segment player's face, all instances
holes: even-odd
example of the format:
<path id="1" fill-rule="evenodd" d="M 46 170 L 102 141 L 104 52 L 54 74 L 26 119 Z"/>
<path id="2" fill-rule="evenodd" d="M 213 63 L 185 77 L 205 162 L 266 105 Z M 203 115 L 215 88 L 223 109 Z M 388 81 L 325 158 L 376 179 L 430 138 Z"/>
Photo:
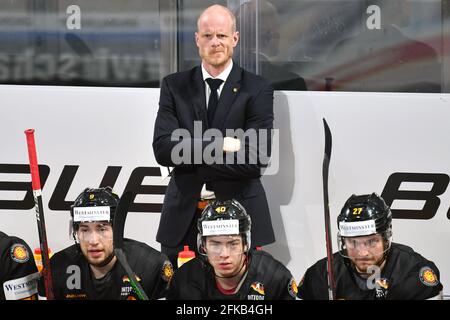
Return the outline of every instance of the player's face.
<path id="1" fill-rule="evenodd" d="M 233 236 L 211 236 L 206 238 L 205 250 L 209 261 L 218 276 L 224 277 L 236 275 L 242 268 L 245 261 L 245 254 L 246 248 L 242 241 L 242 237 L 238 235 Z"/>
<path id="2" fill-rule="evenodd" d="M 381 235 L 375 233 L 375 235 L 356 237 L 350 237 L 344 239 L 348 256 L 360 272 L 367 272 L 367 268 L 373 265 L 377 265 L 382 258 L 385 250 L 384 241 Z"/>
<path id="3" fill-rule="evenodd" d="M 225 11 L 221 9 L 211 9 L 204 13 L 200 18 L 198 24 L 198 32 L 195 33 L 196 43 L 199 50 L 199 54 L 206 69 L 210 67 L 217 69 L 225 68 L 230 60 L 232 59 L 234 46 L 235 48 L 239 39 L 239 33 L 236 31 L 233 32 L 233 23 L 229 14 Z"/>
<path id="4" fill-rule="evenodd" d="M 77 236 L 82 252 L 90 264 L 94 266 L 100 266 L 113 252 L 113 232 L 111 224 L 106 222 L 91 222 L 87 223 L 81 223 L 77 232 Z"/>

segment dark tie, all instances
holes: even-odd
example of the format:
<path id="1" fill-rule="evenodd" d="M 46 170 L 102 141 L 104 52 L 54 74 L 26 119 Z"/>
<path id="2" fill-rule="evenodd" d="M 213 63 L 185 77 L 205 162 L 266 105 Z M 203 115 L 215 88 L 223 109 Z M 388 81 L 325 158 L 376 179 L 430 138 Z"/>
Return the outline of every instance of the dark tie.
<path id="1" fill-rule="evenodd" d="M 210 126 L 211 126 L 218 103 L 218 98 L 217 91 L 220 86 L 223 82 L 223 80 L 219 79 L 207 78 L 206 81 L 211 89 L 211 93 L 209 99 L 207 109 L 208 122 Z"/>

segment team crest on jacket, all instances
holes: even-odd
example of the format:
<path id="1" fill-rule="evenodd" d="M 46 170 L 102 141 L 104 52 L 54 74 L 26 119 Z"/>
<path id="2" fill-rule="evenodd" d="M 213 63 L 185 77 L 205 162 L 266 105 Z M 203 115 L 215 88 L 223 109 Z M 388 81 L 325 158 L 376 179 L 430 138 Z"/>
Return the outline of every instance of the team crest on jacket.
<path id="1" fill-rule="evenodd" d="M 295 280 L 292 278 L 289 283 L 288 286 L 288 291 L 290 295 L 294 298 L 296 298 L 298 293 L 298 288 Z"/>
<path id="2" fill-rule="evenodd" d="M 170 261 L 165 261 L 163 265 L 162 272 L 162 277 L 166 282 L 170 282 L 171 279 L 174 273 L 173 268 L 173 267 Z"/>
<path id="3" fill-rule="evenodd" d="M 429 267 L 428 266 L 421 268 L 421 269 L 419 273 L 419 278 L 422 283 L 427 286 L 436 286 L 439 282 L 439 281 L 436 275 L 432 269 Z"/>
<path id="4" fill-rule="evenodd" d="M 11 257 L 15 262 L 20 263 L 24 263 L 28 261 L 30 256 L 29 257 L 29 253 L 27 249 L 23 244 L 17 243 L 11 246 L 11 248 L 10 253 Z"/>

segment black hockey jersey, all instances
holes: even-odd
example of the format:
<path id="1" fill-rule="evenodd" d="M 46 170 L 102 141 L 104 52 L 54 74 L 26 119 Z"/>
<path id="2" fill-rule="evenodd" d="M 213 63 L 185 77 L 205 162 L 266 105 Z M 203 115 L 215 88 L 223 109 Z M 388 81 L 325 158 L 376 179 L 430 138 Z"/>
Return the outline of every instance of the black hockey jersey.
<path id="1" fill-rule="evenodd" d="M 37 283 L 39 275 L 31 249 L 22 239 L 15 237 L 9 236 L 2 232 L 0 232 L 0 281 L 1 285 L 0 296 L 0 300 L 18 300 L 20 299 L 33 300 L 37 299 Z"/>
<path id="2" fill-rule="evenodd" d="M 375 300 L 380 299 L 397 300 L 428 299 L 437 296 L 443 288 L 439 280 L 439 271 L 433 262 L 427 260 L 408 246 L 392 243 L 384 267 L 378 277 L 374 274 L 366 278 L 360 277 L 347 258 L 343 258 L 338 252 L 333 255 L 334 274 L 336 286 L 336 299 L 355 300 Z M 327 269 L 327 259 L 323 258 L 309 268 L 299 284 L 298 295 L 299 299 L 313 300 L 328 300 Z"/>
<path id="3" fill-rule="evenodd" d="M 179 299 L 186 300 L 291 300 L 295 299 L 297 292 L 297 285 L 290 272 L 284 265 L 275 259 L 269 254 L 263 251 L 259 251 L 251 250 L 249 254 L 249 262 L 248 271 L 245 279 L 239 289 L 235 294 L 228 295 L 221 293 L 217 287 L 213 267 L 201 257 L 195 258 L 186 263 L 180 268 L 176 270 L 171 282 L 167 298 L 173 300 Z"/>
<path id="4" fill-rule="evenodd" d="M 114 300 L 125 299 L 132 300 L 137 299 L 137 295 L 133 291 L 131 284 L 125 271 L 118 261 L 115 264 L 111 270 L 102 279 L 95 279 L 90 270 L 90 266 L 77 245 L 73 245 L 55 254 L 51 259 L 51 264 L 55 299 L 79 299 L 102 300 Z M 171 264 L 165 255 L 145 244 L 134 240 L 124 239 L 124 251 L 130 266 L 144 290 L 150 299 L 156 299 L 164 297 L 166 292 L 167 286 L 173 274 L 173 269 Z M 41 296 L 43 292 L 42 280 L 39 285 L 39 292 Z"/>

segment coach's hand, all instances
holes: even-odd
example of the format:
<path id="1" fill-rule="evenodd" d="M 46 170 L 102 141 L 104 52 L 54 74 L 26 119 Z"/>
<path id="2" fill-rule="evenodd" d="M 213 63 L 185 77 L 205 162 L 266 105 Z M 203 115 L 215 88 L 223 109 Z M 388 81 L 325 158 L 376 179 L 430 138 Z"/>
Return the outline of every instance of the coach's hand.
<path id="1" fill-rule="evenodd" d="M 240 150 L 240 146 L 241 144 L 239 139 L 229 137 L 225 137 L 223 141 L 223 151 L 226 152 L 236 152 Z"/>

